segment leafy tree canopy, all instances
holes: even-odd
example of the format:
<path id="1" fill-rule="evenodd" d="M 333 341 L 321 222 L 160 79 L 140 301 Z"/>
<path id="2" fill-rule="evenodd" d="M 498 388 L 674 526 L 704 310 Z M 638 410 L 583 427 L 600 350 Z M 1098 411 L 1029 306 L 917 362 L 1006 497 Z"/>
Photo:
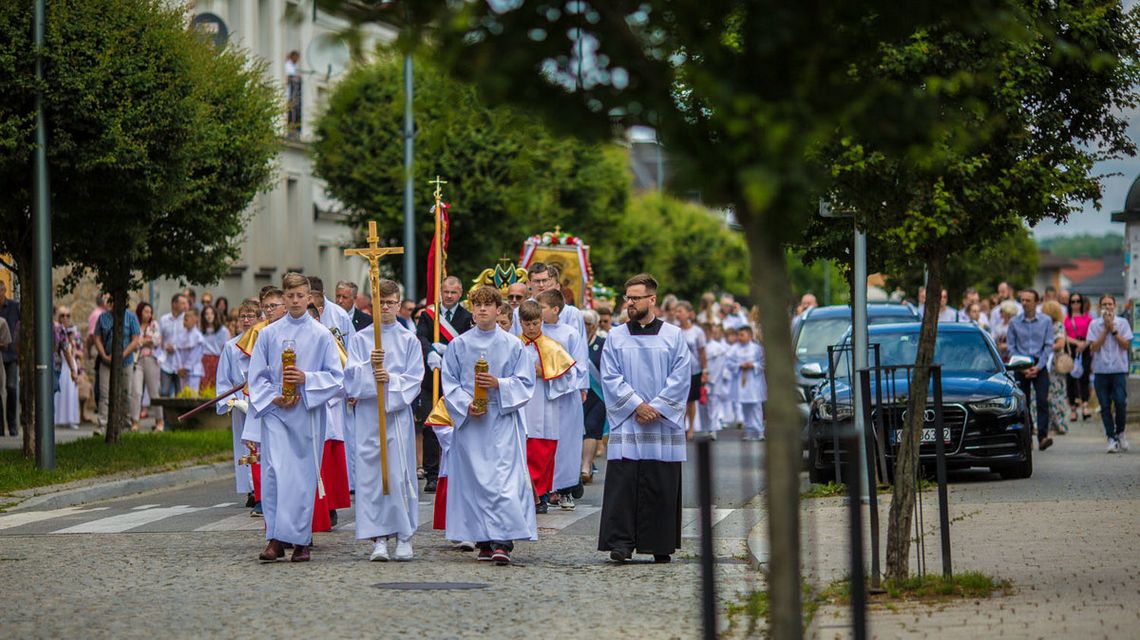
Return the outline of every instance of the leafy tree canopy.
<path id="1" fill-rule="evenodd" d="M 1118 255 L 1123 253 L 1124 241 L 1123 235 L 1115 233 L 1107 233 L 1103 235 L 1081 234 L 1070 236 L 1059 236 L 1042 239 L 1037 241 L 1038 247 L 1062 258 L 1081 258 L 1086 257 L 1097 258 L 1107 255 Z"/>
<path id="2" fill-rule="evenodd" d="M 608 268 L 613 262 L 605 259 L 624 239 L 613 232 L 625 214 L 630 184 L 626 151 L 616 145 L 583 143 L 552 134 L 541 122 L 510 107 L 487 107 L 473 87 L 450 78 L 423 56 L 415 60 L 416 176 L 417 246 L 428 247 L 434 230 L 431 191 L 427 181 L 437 175 L 445 177 L 444 200 L 450 203 L 451 235 L 448 256 L 449 272 L 468 279 L 505 256 L 516 260 L 525 238 L 561 226 L 564 231 L 578 235 L 590 244 L 598 279 L 615 282 L 623 273 Z M 404 175 L 402 136 L 404 100 L 401 59 L 384 52 L 376 63 L 356 68 L 338 85 L 317 125 L 314 149 L 316 173 L 328 183 L 331 194 L 346 205 L 351 225 L 362 226 L 366 220 L 377 220 L 388 236 L 398 236 L 404 220 L 403 203 Z M 402 267 L 392 263 L 399 275 Z"/>

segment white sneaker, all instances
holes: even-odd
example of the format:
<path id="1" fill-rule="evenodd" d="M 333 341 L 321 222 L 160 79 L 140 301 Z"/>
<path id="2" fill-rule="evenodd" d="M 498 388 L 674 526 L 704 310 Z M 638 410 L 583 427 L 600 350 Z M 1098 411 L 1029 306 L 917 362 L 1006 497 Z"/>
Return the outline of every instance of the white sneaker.
<path id="1" fill-rule="evenodd" d="M 475 551 L 476 547 L 476 543 L 473 541 L 462 541 L 458 543 L 458 548 L 463 551 L 468 552 Z"/>
<path id="2" fill-rule="evenodd" d="M 565 495 L 561 496 L 560 500 L 559 505 L 562 510 L 574 510 L 576 506 L 574 499 L 569 493 Z"/>
<path id="3" fill-rule="evenodd" d="M 1123 433 L 1117 435 L 1117 440 L 1120 451 L 1128 451 L 1130 447 L 1130 444 L 1127 439 Z"/>
<path id="4" fill-rule="evenodd" d="M 1120 452 L 1120 446 L 1119 442 L 1115 439 L 1109 439 L 1108 444 L 1105 452 L 1111 454 Z"/>
<path id="5" fill-rule="evenodd" d="M 413 550 L 410 541 L 398 540 L 395 551 L 394 558 L 397 561 L 408 561 L 413 559 Z"/>
<path id="6" fill-rule="evenodd" d="M 387 546 L 387 538 L 382 538 L 377 540 L 369 559 L 374 562 L 378 561 L 383 562 L 387 562 L 390 558 Z"/>

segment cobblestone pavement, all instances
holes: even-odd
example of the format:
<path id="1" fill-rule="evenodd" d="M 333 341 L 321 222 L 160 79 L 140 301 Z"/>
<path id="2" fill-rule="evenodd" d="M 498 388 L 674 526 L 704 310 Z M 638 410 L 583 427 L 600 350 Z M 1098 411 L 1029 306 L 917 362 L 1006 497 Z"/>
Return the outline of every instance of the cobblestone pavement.
<path id="1" fill-rule="evenodd" d="M 231 482 L 216 482 L 53 511 L 25 511 L 0 514 L 0 579 L 7 601 L 0 614 L 4 638 L 255 637 L 314 637 L 523 638 L 545 637 L 692 638 L 700 633 L 698 548 L 695 505 L 685 500 L 682 549 L 667 566 L 638 561 L 626 566 L 613 565 L 595 548 L 602 478 L 597 479 L 573 512 L 539 516 L 540 541 L 518 543 L 512 567 L 491 567 L 458 550 L 425 525 L 414 539 L 416 559 L 407 563 L 368 563 L 369 543 L 354 540 L 351 510 L 341 510 L 341 522 L 333 532 L 316 534 L 312 563 L 260 565 L 255 557 L 264 545 L 261 521 L 235 505 Z M 717 457 L 726 463 L 718 487 L 716 558 L 722 605 L 755 588 L 758 576 L 746 560 L 744 539 L 759 515 L 745 505 L 755 494 L 750 482 L 734 479 L 742 445 L 730 438 L 717 444 Z M 398 590 L 378 588 L 379 583 L 473 583 L 483 588 L 468 590 Z M 430 495 L 421 495 L 421 522 L 430 523 Z M 686 497 L 695 475 L 686 468 Z"/>
<path id="2" fill-rule="evenodd" d="M 1134 549 L 1140 518 L 1140 450 L 1108 456 L 1099 420 L 1075 423 L 1069 435 L 1055 437 L 1056 445 L 1046 452 L 1035 452 L 1033 478 L 1004 482 L 981 471 L 951 474 L 950 505 L 953 570 L 976 571 L 1013 582 L 1013 592 L 986 599 L 872 609 L 869 613 L 870 638 L 931 637 L 970 640 L 981 638 L 1140 638 L 1140 557 Z M 846 522 L 845 507 L 835 499 L 808 503 L 804 523 L 809 581 L 819 586 L 847 575 Z M 847 610 L 827 606 L 817 615 L 809 636 L 828 639 L 851 637 Z M 924 494 L 928 571 L 940 572 L 936 493 Z M 884 523 L 888 509 L 886 503 L 880 509 Z"/>

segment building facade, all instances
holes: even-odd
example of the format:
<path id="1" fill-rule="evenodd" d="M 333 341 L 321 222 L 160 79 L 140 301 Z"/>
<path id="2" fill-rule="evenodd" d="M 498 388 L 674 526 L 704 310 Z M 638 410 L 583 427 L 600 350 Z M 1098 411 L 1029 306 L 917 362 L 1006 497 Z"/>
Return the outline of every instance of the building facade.
<path id="1" fill-rule="evenodd" d="M 347 65 L 347 50 L 335 36 L 349 25 L 345 21 L 315 8 L 313 0 L 195 0 L 189 4 L 190 17 L 199 29 L 238 46 L 266 62 L 268 72 L 281 88 L 282 104 L 280 126 L 283 142 L 271 188 L 254 199 L 248 210 L 249 219 L 241 253 L 221 282 L 198 288 L 229 299 L 232 309 L 241 298 L 255 296 L 262 286 L 279 282 L 288 270 L 322 277 L 329 292 L 337 280 L 349 280 L 365 285 L 368 273 L 362 260 L 345 258 L 342 250 L 353 243 L 353 230 L 347 226 L 339 204 L 327 194 L 324 185 L 313 173 L 309 147 L 317 117 Z M 153 296 L 158 308 L 165 310 L 168 298 L 185 284 L 171 279 L 153 282 Z M 364 51 L 372 51 L 378 43 L 393 41 L 397 32 L 380 25 L 365 30 Z M 300 59 L 290 64 L 290 52 L 297 52 Z M 299 87 L 299 103 L 293 98 Z"/>

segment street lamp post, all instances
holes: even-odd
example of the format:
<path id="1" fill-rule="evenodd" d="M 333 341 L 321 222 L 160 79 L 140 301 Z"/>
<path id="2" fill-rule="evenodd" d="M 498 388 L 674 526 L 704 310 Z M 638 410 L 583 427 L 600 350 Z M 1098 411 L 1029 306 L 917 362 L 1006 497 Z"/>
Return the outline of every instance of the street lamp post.
<path id="1" fill-rule="evenodd" d="M 54 370 L 52 360 L 53 335 L 52 324 L 52 255 L 50 209 L 46 152 L 46 128 L 44 114 L 42 88 L 36 88 L 36 145 L 33 172 L 34 192 L 33 229 L 34 277 L 35 371 L 34 376 L 35 392 L 36 460 L 37 468 L 49 470 L 54 468 L 54 393 L 52 377 Z M 42 51 L 44 42 L 45 0 L 36 0 L 34 12 L 33 34 L 35 55 L 35 76 L 39 87 L 43 77 Z"/>

